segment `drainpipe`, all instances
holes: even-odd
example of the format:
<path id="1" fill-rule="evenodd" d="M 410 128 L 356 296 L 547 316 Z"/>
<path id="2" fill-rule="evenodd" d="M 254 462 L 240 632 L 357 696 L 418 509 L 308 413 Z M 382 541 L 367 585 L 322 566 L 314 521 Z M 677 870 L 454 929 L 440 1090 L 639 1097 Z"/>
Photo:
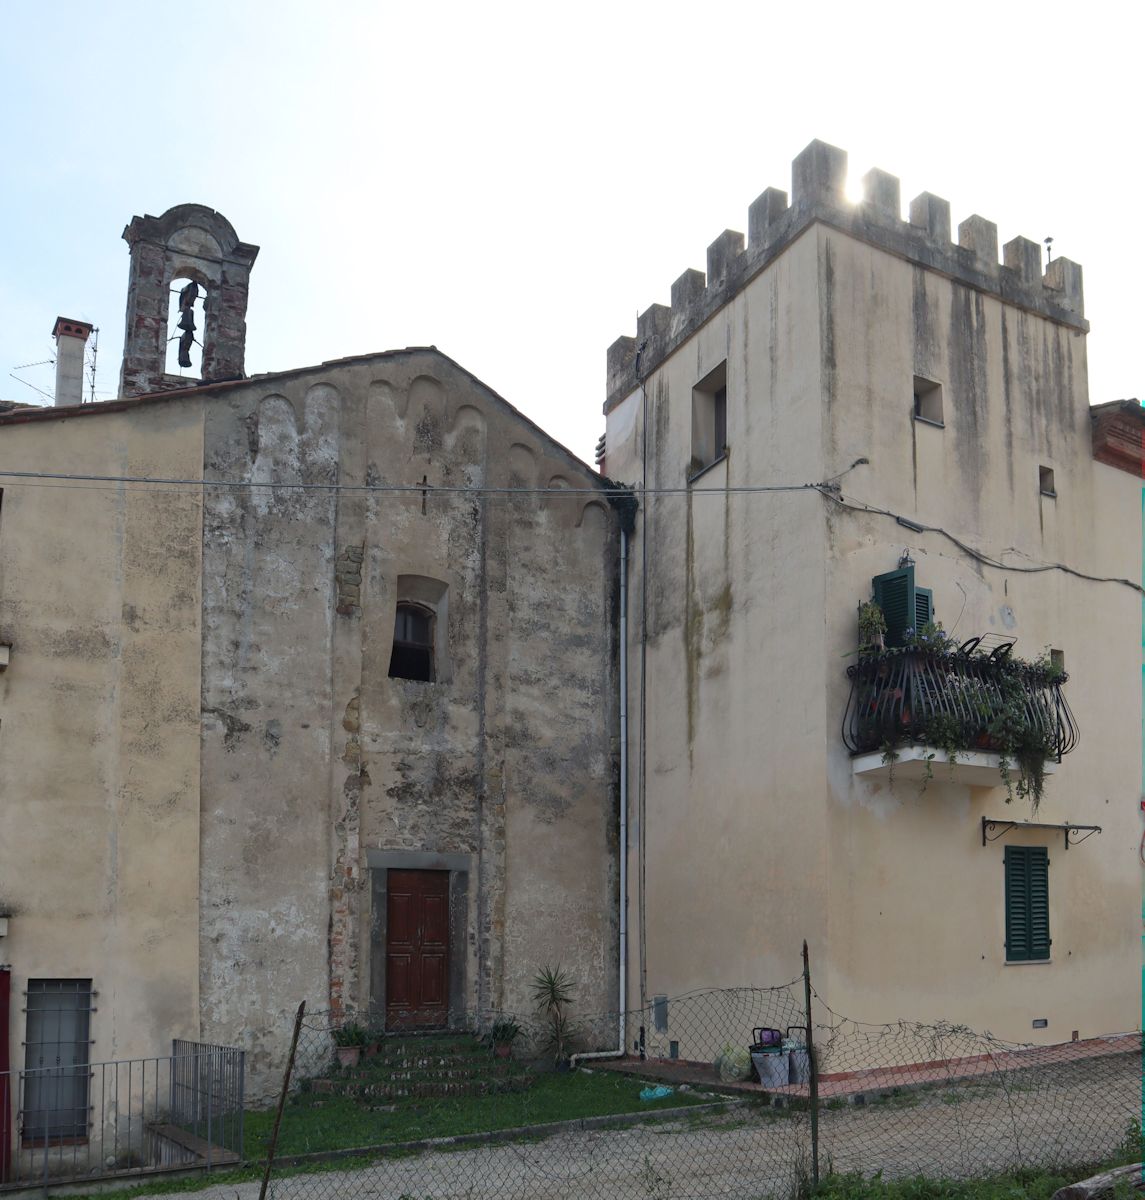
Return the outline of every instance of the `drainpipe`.
<path id="1" fill-rule="evenodd" d="M 570 1060 L 573 1067 L 583 1061 L 623 1057 L 626 1052 L 626 1010 L 628 913 L 627 896 L 628 821 L 628 688 L 627 671 L 628 639 L 627 616 L 628 572 L 628 534 L 622 527 L 620 535 L 619 608 L 619 700 L 620 778 L 619 857 L 620 862 L 618 964 L 618 1046 L 615 1050 L 575 1054 Z"/>

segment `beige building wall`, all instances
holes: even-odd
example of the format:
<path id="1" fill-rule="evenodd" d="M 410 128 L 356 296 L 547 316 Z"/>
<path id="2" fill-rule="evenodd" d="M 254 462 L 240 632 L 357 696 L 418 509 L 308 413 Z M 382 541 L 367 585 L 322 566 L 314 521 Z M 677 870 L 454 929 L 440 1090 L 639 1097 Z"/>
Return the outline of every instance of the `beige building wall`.
<path id="1" fill-rule="evenodd" d="M 855 605 L 870 596 L 870 577 L 893 569 L 903 548 L 915 559 L 918 585 L 933 588 L 936 616 L 958 641 L 987 632 L 1017 639 L 1014 653 L 1031 660 L 1050 647 L 1063 651 L 1070 679 L 1064 690 L 1081 730 L 1080 743 L 1050 778 L 1038 812 L 1000 787 L 954 784 L 939 755 L 930 784 L 856 778 L 841 740 L 829 739 L 831 863 L 828 991 L 833 1007 L 863 1020 L 953 1020 L 1019 1040 L 1057 1041 L 1135 1027 L 1139 1018 L 1135 959 L 1141 695 L 1134 653 L 1141 622 L 1140 596 L 1124 584 L 1091 582 L 1056 570 L 1032 574 L 983 566 L 940 533 L 917 534 L 885 516 L 862 514 L 828 503 L 828 627 L 825 691 L 829 713 L 841 717 L 848 693 L 842 667 L 857 644 Z M 829 476 L 865 455 L 871 461 L 842 480 L 844 504 L 865 503 L 945 531 L 994 560 L 1020 567 L 1058 561 L 1090 575 L 1140 578 L 1140 508 L 1110 497 L 1109 468 L 1092 460 L 1083 332 L 1022 310 L 821 226 L 818 233 L 823 274 L 834 279 L 828 307 L 838 369 L 824 399 L 834 418 L 824 446 Z M 1006 964 L 1002 859 L 1005 842 L 1049 847 L 1051 961 Z M 981 818 L 1100 825 L 1103 831 L 1067 851 L 1061 829 L 1018 829 L 983 847 Z M 944 429 L 912 419 L 912 379 L 917 375 L 943 384 Z M 1053 469 L 1057 498 L 1041 494 L 1039 467 Z"/>
<path id="2" fill-rule="evenodd" d="M 0 800 L 5 820 L 0 842 L 0 905 L 13 913 L 0 955 L 12 968 L 11 1048 L 13 1069 L 23 1068 L 24 992 L 30 979 L 90 979 L 97 994 L 91 1019 L 92 1062 L 169 1053 L 170 1038 L 198 1036 L 198 990 L 200 542 L 201 504 L 198 488 L 144 488 L 127 483 L 72 483 L 5 478 L 0 516 L 0 642 L 12 643 L 11 663 L 0 676 Z M 195 401 L 90 416 L 86 410 L 49 410 L 51 417 L 0 425 L 0 470 L 195 479 L 202 464 L 201 415 Z"/>
<path id="3" fill-rule="evenodd" d="M 634 831 L 630 880 L 641 880 L 637 847 L 644 844 L 645 995 L 675 995 L 693 988 L 784 982 L 797 974 L 801 938 L 824 946 L 827 924 L 828 870 L 824 747 L 839 719 L 826 710 L 815 674 L 821 669 L 826 601 L 826 530 L 820 496 L 813 490 L 736 493 L 733 489 L 762 482 L 798 485 L 824 476 L 815 233 L 800 239 L 652 374 L 647 383 L 649 487 L 634 544 L 630 638 Z M 692 388 L 726 360 L 729 453 L 685 489 L 692 452 Z M 607 473 L 622 482 L 641 478 L 644 397 L 637 391 L 609 414 Z M 643 831 L 639 820 L 640 598 L 647 555 L 646 793 Z M 628 890 L 633 904 L 630 1003 L 640 1003 L 639 883 Z"/>
<path id="4" fill-rule="evenodd" d="M 633 563 L 647 562 L 646 796 L 639 802 L 640 728 L 632 733 L 634 818 L 644 817 L 633 851 L 634 928 L 644 927 L 644 980 L 637 936 L 632 940 L 633 1001 L 704 987 L 780 984 L 798 974 L 801 939 L 808 939 L 816 987 L 835 1010 L 868 1022 L 946 1019 L 1019 1040 L 1055 1041 L 1136 1027 L 1139 1019 L 1136 937 L 1141 759 L 1140 594 L 1121 584 L 987 567 L 939 532 L 919 533 L 895 523 L 895 515 L 938 529 L 1014 568 L 1061 561 L 1086 574 L 1140 579 L 1140 481 L 1092 461 L 1083 331 L 1079 292 L 1041 290 L 1016 267 L 989 262 L 989 231 L 979 217 L 963 235 L 965 250 L 942 243 L 941 202 L 930 197 L 912 228 L 899 221 L 896 180 L 888 208 L 845 209 L 838 173 L 800 193 L 814 146 L 796 163 L 796 197 L 783 214 L 767 192 L 752 208 L 754 248 L 726 233 L 710 250 L 707 293 L 682 276 L 673 289 L 673 307 L 644 313 L 638 338 L 611 350 L 606 473 L 625 482 L 643 478 L 643 409 L 648 411 L 647 476 L 648 494 Z M 1001 788 L 953 783 L 939 758 L 928 786 L 881 772 L 856 778 L 841 733 L 857 636 L 856 604 L 871 597 L 871 577 L 895 568 L 904 549 L 915 559 L 918 586 L 933 588 L 936 615 L 959 641 L 984 632 L 1017 638 L 1016 654 L 1036 659 L 1046 647 L 1063 650 L 1070 680 L 1064 689 L 1082 732 L 1079 746 L 1050 778 L 1038 814 Z M 1002 839 L 982 846 L 982 818 L 1102 825 L 1102 831 L 1066 851 L 1062 829 L 1018 829 L 1008 840 L 1050 848 L 1051 962 L 1005 964 Z M 728 456 L 688 484 L 693 392 L 726 359 Z M 942 384 L 945 428 L 913 419 L 914 377 Z M 737 488 L 835 481 L 841 490 L 736 492 Z M 1039 466 L 1054 470 L 1057 499 L 1040 494 Z M 755 228 L 758 213 L 769 206 L 776 235 Z M 889 191 L 885 176 L 868 184 L 877 199 Z M 630 703 L 641 702 L 635 668 Z M 638 624 L 629 651 L 641 653 Z"/>

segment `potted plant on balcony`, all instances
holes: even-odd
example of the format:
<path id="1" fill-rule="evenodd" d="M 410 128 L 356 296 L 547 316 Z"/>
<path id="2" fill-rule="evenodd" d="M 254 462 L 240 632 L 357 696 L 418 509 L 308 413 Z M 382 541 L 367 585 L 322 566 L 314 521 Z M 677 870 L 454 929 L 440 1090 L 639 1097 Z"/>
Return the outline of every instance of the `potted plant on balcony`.
<path id="1" fill-rule="evenodd" d="M 352 1022 L 336 1029 L 333 1033 L 337 1056 L 340 1064 L 344 1068 L 358 1065 L 363 1049 L 367 1044 L 369 1039 L 368 1032 L 359 1024 Z"/>
<path id="2" fill-rule="evenodd" d="M 885 647 L 885 637 L 887 626 L 882 608 L 872 600 L 859 603 L 858 615 L 859 652 L 871 654 L 881 652 Z"/>

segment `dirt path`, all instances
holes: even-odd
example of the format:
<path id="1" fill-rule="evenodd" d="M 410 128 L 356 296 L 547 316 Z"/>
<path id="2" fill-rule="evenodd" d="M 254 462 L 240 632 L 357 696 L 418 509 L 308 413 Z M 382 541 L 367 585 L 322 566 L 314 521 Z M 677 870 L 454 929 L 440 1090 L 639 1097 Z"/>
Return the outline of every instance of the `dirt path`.
<path id="1" fill-rule="evenodd" d="M 748 1200 L 787 1196 L 799 1170 L 808 1162 L 809 1121 L 805 1112 L 735 1109 L 725 1115 L 614 1130 L 562 1134 L 539 1142 L 497 1145 L 384 1160 L 360 1170 L 280 1176 L 273 1183 L 274 1200 L 341 1200 L 365 1196 L 388 1200 L 465 1200 L 549 1197 L 576 1200 L 598 1197 L 685 1200 L 720 1197 Z M 961 1177 L 987 1174 L 1018 1166 L 1038 1166 L 1108 1156 L 1116 1150 L 1139 1107 L 1138 1059 L 1130 1054 L 1114 1078 L 1105 1066 L 1100 1086 L 1076 1069 L 1013 1075 L 1000 1084 L 957 1084 L 864 1107 L 848 1105 L 822 1112 L 821 1163 L 839 1172 L 881 1170 L 886 1177 L 914 1175 Z M 257 1200 L 258 1184 L 228 1185 L 196 1194 L 209 1200 Z"/>

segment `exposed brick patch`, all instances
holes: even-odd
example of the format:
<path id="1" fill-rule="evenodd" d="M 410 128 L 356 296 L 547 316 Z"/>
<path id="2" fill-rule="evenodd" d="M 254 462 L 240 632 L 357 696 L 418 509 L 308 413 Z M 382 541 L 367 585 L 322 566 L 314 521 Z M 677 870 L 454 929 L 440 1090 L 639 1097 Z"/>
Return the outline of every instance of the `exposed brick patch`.
<path id="1" fill-rule="evenodd" d="M 335 566 L 336 598 L 336 610 L 339 615 L 350 616 L 361 615 L 361 594 L 362 564 L 364 556 L 364 547 L 360 545 L 345 546 L 338 556 Z"/>

